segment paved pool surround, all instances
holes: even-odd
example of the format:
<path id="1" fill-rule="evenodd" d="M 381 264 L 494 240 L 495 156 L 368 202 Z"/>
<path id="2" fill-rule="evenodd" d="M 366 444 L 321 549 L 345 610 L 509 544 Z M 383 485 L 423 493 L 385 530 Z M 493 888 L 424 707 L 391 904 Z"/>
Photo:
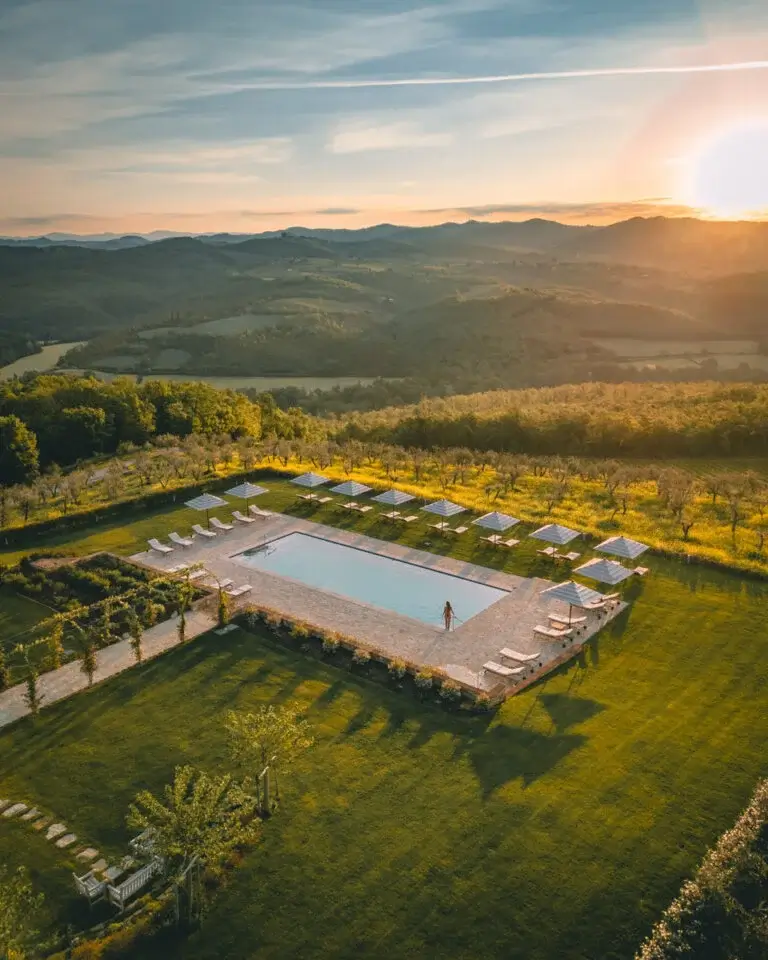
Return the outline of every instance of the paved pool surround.
<path id="1" fill-rule="evenodd" d="M 534 636 L 533 627 L 547 623 L 548 613 L 568 614 L 568 605 L 540 596 L 553 582 L 539 578 L 525 578 L 470 563 L 283 514 L 275 514 L 267 519 L 258 519 L 252 524 L 237 524 L 231 532 L 218 534 L 211 541 L 198 537 L 192 547 L 161 556 L 149 550 L 130 558 L 162 572 L 179 563 L 201 564 L 219 579 L 229 578 L 237 585 L 248 583 L 253 587 L 246 600 L 329 631 L 338 632 L 380 649 L 387 654 L 429 667 L 440 668 L 453 678 L 482 690 L 497 692 L 502 684 L 511 694 L 521 681 L 505 684 L 498 676 L 483 672 L 483 664 L 491 659 L 499 662 L 499 651 L 505 646 L 525 654 L 540 652 L 540 656 L 521 679 L 522 683 L 578 652 L 580 646 L 627 606 L 621 603 L 606 619 L 590 614 L 585 630 L 563 649 L 563 641 L 549 641 Z M 239 554 L 296 531 L 426 568 L 439 571 L 504 590 L 508 595 L 449 632 L 412 618 L 306 585 L 291 578 L 246 566 Z M 158 539 L 167 543 L 167 531 L 157 531 Z"/>

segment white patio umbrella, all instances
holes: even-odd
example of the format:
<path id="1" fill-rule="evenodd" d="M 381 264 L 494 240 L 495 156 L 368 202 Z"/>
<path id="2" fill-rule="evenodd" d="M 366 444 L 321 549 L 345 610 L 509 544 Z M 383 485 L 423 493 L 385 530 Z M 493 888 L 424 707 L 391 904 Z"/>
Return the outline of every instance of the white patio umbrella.
<path id="1" fill-rule="evenodd" d="M 413 495 L 392 488 L 384 492 L 373 497 L 372 500 L 381 504 L 396 507 L 415 499 Z"/>
<path id="2" fill-rule="evenodd" d="M 348 480 L 332 488 L 330 492 L 349 497 L 357 497 L 369 492 L 372 488 L 359 482 Z"/>
<path id="3" fill-rule="evenodd" d="M 632 539 L 622 536 L 615 536 L 604 541 L 595 548 L 596 551 L 611 554 L 626 559 L 633 560 L 649 549 L 647 545 Z"/>
<path id="4" fill-rule="evenodd" d="M 601 583 L 612 585 L 616 585 L 633 576 L 633 572 L 616 561 L 599 558 L 594 558 L 577 568 L 574 572 Z"/>
<path id="5" fill-rule="evenodd" d="M 205 512 L 206 516 L 206 526 L 209 526 L 209 511 L 227 505 L 227 501 L 215 495 L 209 493 L 205 493 L 185 503 L 185 505 L 199 512 Z"/>
<path id="6" fill-rule="evenodd" d="M 473 524 L 498 533 L 503 532 L 520 522 L 518 519 L 506 514 L 494 511 L 472 521 Z"/>
<path id="7" fill-rule="evenodd" d="M 420 509 L 424 511 L 429 512 L 445 519 L 439 521 L 438 525 L 441 530 L 446 527 L 445 518 L 451 517 L 467 509 L 448 500 L 443 499 L 426 505 Z"/>
<path id="8" fill-rule="evenodd" d="M 587 607 L 602 600 L 603 595 L 592 589 L 574 581 L 566 581 L 543 590 L 541 596 L 559 600 L 569 604 L 569 620 L 572 620 L 572 611 L 574 606 L 581 608 Z"/>
<path id="9" fill-rule="evenodd" d="M 244 500 L 247 506 L 249 500 L 268 492 L 267 488 L 246 481 L 245 482 L 226 491 L 227 495 Z"/>
<path id="10" fill-rule="evenodd" d="M 529 537 L 545 541 L 557 546 L 564 546 L 574 539 L 581 535 L 579 532 L 558 524 L 548 524 L 531 533 Z"/>
<path id="11" fill-rule="evenodd" d="M 310 489 L 310 491 L 317 487 L 330 482 L 330 479 L 321 475 L 311 472 L 292 478 L 291 483 Z M 310 492 L 307 499 L 313 499 L 315 495 Z"/>

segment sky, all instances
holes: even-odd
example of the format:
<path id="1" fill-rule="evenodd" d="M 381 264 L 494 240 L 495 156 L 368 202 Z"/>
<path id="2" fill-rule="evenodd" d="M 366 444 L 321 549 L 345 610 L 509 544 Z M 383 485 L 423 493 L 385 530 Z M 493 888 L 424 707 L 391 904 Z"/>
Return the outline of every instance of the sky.
<path id="1" fill-rule="evenodd" d="M 533 216 L 597 224 L 636 215 L 768 216 L 768 2 L 764 0 L 124 0 L 0 0 L 0 234 L 15 236 L 55 232 L 253 232 L 295 225 L 353 227 L 380 222 L 425 223 L 469 219 L 524 219 Z"/>

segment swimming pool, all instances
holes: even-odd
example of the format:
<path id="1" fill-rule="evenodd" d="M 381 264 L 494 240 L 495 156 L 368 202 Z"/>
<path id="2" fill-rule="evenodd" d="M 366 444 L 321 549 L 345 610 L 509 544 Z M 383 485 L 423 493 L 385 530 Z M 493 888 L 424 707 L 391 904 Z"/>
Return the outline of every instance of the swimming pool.
<path id="1" fill-rule="evenodd" d="M 445 602 L 450 601 L 458 621 L 465 622 L 508 594 L 503 590 L 410 563 L 393 559 L 302 533 L 291 533 L 266 545 L 246 551 L 238 556 L 238 560 L 247 566 L 294 579 L 308 586 L 328 591 L 437 626 L 443 626 L 442 613 Z"/>

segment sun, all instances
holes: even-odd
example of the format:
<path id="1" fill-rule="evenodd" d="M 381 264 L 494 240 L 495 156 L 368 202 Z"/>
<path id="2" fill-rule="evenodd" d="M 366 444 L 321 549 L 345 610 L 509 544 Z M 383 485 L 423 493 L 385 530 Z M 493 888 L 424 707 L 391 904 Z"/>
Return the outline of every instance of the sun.
<path id="1" fill-rule="evenodd" d="M 685 203 L 711 216 L 723 218 L 754 217 L 768 217 L 768 119 L 737 125 L 723 130 L 701 145 L 684 166 L 684 182 L 682 186 Z"/>

